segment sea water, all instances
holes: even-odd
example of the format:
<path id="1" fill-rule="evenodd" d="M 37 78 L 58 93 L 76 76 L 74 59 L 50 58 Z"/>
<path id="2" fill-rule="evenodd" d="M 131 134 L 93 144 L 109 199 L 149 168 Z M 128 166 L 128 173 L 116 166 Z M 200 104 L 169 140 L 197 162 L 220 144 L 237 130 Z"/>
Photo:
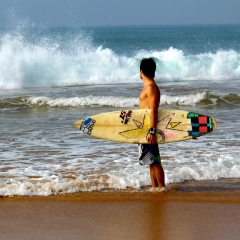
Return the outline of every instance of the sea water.
<path id="1" fill-rule="evenodd" d="M 75 121 L 99 113 L 124 109 L 138 109 L 142 81 L 139 77 L 139 62 L 144 57 L 153 57 L 157 63 L 156 79 L 161 91 L 161 109 L 179 109 L 196 112 L 215 117 L 218 125 L 215 131 L 198 139 L 168 144 L 159 145 L 167 184 L 195 180 L 218 180 L 224 178 L 240 178 L 239 120 L 240 112 L 240 25 L 194 26 L 156 26 L 71 28 L 67 27 L 50 28 L 38 27 L 24 23 L 19 23 L 14 26 L 0 28 L 0 196 L 23 195 L 46 195 L 84 191 L 120 189 L 130 189 L 139 190 L 151 184 L 149 174 L 149 166 L 140 166 L 138 162 L 138 152 L 137 145 L 110 142 L 94 138 L 82 133 L 72 126 Z"/>

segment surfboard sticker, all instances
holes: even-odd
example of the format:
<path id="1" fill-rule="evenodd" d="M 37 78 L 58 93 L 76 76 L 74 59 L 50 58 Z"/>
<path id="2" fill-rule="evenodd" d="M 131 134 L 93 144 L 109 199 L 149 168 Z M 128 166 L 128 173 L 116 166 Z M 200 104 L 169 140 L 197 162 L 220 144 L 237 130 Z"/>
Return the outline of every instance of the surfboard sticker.
<path id="1" fill-rule="evenodd" d="M 92 131 L 93 128 L 96 122 L 97 121 L 91 118 L 86 118 L 88 119 L 85 119 L 82 123 L 80 127 L 80 130 L 83 131 L 83 132 L 88 134 L 91 135 Z"/>
<path id="2" fill-rule="evenodd" d="M 119 117 L 122 119 L 121 123 L 126 124 L 128 124 L 129 120 L 130 121 L 132 114 L 132 110 L 129 110 L 125 111 L 127 110 L 122 110 Z"/>
<path id="3" fill-rule="evenodd" d="M 204 135 L 213 131 L 214 125 L 211 117 L 209 117 L 205 115 L 200 115 L 196 113 L 190 113 L 190 111 L 187 115 L 187 118 L 191 119 L 192 129 L 191 131 L 188 131 L 189 136 L 197 137 L 200 136 Z"/>

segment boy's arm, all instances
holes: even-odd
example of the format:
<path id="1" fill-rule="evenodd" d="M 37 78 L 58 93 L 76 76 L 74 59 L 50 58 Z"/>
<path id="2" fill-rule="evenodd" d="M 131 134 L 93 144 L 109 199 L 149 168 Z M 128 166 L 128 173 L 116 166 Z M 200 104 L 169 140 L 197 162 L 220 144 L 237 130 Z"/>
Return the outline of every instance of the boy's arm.
<path id="1" fill-rule="evenodd" d="M 153 84 L 152 84 L 148 86 L 146 90 L 146 93 L 148 97 L 149 105 L 151 110 L 150 119 L 150 128 L 155 128 L 156 130 L 158 118 L 158 110 L 160 99 L 160 93 L 158 88 L 157 85 Z M 147 136 L 147 140 L 149 144 L 156 144 L 157 142 L 157 138 L 155 134 L 148 134 Z"/>

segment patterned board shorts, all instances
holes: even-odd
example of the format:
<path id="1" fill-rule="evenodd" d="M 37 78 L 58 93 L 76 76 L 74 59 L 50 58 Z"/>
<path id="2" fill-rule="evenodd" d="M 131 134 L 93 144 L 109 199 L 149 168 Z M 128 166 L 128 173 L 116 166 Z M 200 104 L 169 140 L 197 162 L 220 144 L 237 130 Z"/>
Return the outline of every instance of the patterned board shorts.
<path id="1" fill-rule="evenodd" d="M 161 159 L 159 151 L 158 144 L 148 145 L 150 144 L 139 144 L 139 163 L 142 165 L 160 164 L 161 164 Z"/>

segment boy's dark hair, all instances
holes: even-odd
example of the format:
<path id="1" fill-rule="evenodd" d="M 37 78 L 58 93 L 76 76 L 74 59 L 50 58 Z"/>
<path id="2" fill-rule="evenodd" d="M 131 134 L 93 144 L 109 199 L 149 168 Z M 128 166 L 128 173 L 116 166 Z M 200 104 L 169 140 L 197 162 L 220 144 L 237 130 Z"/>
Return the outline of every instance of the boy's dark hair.
<path id="1" fill-rule="evenodd" d="M 152 59 L 154 58 L 144 58 L 141 60 L 140 67 L 140 71 L 142 71 L 145 76 L 150 78 L 154 78 L 155 76 L 156 66 L 156 62 Z"/>

